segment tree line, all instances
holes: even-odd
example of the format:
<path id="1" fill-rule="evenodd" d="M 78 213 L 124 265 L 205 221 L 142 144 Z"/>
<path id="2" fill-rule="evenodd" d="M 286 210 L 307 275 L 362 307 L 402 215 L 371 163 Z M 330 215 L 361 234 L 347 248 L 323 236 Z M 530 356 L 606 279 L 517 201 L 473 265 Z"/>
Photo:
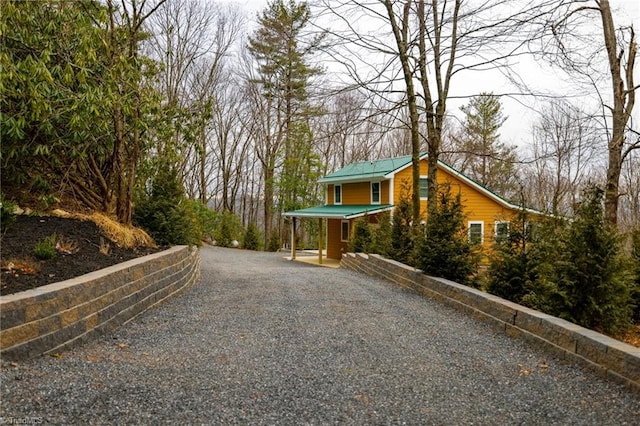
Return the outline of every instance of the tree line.
<path id="1" fill-rule="evenodd" d="M 35 2 L 3 1 L 1 22 L 2 188 L 5 197 L 46 206 L 61 201 L 111 214 L 127 225 L 135 222 L 135 209 L 148 201 L 158 176 L 176 176 L 186 199 L 196 200 L 216 212 L 235 214 L 242 226 L 258 225 L 264 245 L 279 243 L 286 231 L 281 212 L 322 203 L 324 196 L 316 178 L 354 161 L 428 152 L 431 165 L 442 159 L 483 185 L 513 201 L 559 215 L 572 216 L 582 188 L 593 182 L 603 187 L 607 221 L 625 231 L 638 227 L 640 211 L 639 142 L 632 118 L 636 88 L 633 78 L 636 44 L 633 28 L 615 26 L 608 1 L 551 1 L 515 8 L 500 0 L 489 2 L 425 2 L 421 0 L 358 2 L 273 0 L 258 15 L 254 26 L 237 6 L 193 0 L 50 1 Z M 447 105 L 460 79 L 492 69 L 511 78 L 518 96 L 537 100 L 538 121 L 522 131 L 532 135 L 532 145 L 524 153 L 499 135 L 505 117 L 500 94 L 478 89 L 458 112 Z M 571 97 L 552 97 L 520 78 L 514 62 L 528 56 L 547 63 L 601 101 L 594 106 L 572 104 Z M 435 213 L 438 186 L 430 184 L 429 211 Z M 430 167 L 429 181 L 435 182 L 437 167 Z M 307 224 L 307 235 L 313 235 L 313 224 Z M 414 195 L 413 216 L 419 215 Z"/>

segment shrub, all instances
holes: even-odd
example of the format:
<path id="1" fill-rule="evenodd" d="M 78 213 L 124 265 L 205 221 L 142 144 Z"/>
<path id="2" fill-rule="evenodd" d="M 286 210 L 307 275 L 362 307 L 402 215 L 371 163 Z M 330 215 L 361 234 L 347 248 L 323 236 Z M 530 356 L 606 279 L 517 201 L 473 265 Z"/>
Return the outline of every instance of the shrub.
<path id="1" fill-rule="evenodd" d="M 532 288 L 533 283 L 537 281 L 537 268 L 538 260 L 535 255 L 535 251 L 532 244 L 532 237 L 528 231 L 530 215 L 525 209 L 521 209 L 516 218 L 510 223 L 509 232 L 507 238 L 494 244 L 494 250 L 489 260 L 487 291 L 491 293 L 518 303 L 522 303 L 523 299 Z"/>
<path id="2" fill-rule="evenodd" d="M 556 263 L 559 290 L 565 297 L 565 306 L 561 314 L 583 326 L 613 334 L 623 331 L 630 325 L 631 313 L 631 304 L 632 272 L 622 253 L 621 239 L 616 229 L 606 224 L 602 205 L 603 191 L 596 187 L 586 190 L 565 238 L 566 245 L 559 262 Z"/>
<path id="3" fill-rule="evenodd" d="M 386 257 L 391 257 L 392 251 L 392 226 L 390 212 L 383 212 L 378 215 L 378 226 L 372 231 L 372 244 L 371 251 Z"/>
<path id="4" fill-rule="evenodd" d="M 238 241 L 243 234 L 244 231 L 241 223 L 238 217 L 231 212 L 225 210 L 225 212 L 217 216 L 216 228 L 214 232 L 214 237 L 218 246 L 227 247 L 232 247 L 234 241 Z"/>
<path id="5" fill-rule="evenodd" d="M 12 202 L 5 199 L 4 195 L 0 192 L 0 231 L 4 233 L 16 222 L 15 207 L 17 206 Z"/>
<path id="6" fill-rule="evenodd" d="M 56 256 L 56 243 L 57 237 L 55 233 L 50 235 L 37 242 L 33 250 L 35 257 L 41 260 L 46 260 L 51 259 Z"/>
<path id="7" fill-rule="evenodd" d="M 634 308 L 633 315 L 633 322 L 636 324 L 640 324 L 640 228 L 635 229 L 631 234 L 632 244 L 631 260 L 635 270 L 635 285 L 632 292 L 632 296 Z"/>
<path id="8" fill-rule="evenodd" d="M 167 165 L 161 165 L 153 179 L 149 190 L 143 193 L 137 201 L 134 213 L 134 219 L 136 224 L 146 229 L 158 244 L 163 245 L 185 244 L 190 245 L 200 245 L 202 232 L 199 227 L 199 222 L 190 202 L 184 196 L 182 185 L 175 169 Z"/>
<path id="9" fill-rule="evenodd" d="M 275 252 L 279 250 L 281 246 L 280 236 L 279 235 L 277 231 L 272 231 L 269 238 L 267 247 L 267 251 L 271 252 Z"/>
<path id="10" fill-rule="evenodd" d="M 207 241 L 214 238 L 215 229 L 218 218 L 217 213 L 198 200 L 190 200 L 188 201 L 198 223 L 198 227 L 201 232 L 200 240 Z"/>
<path id="11" fill-rule="evenodd" d="M 368 253 L 370 249 L 372 242 L 372 235 L 371 231 L 370 226 L 366 217 L 356 219 L 354 225 L 353 236 L 349 243 L 349 251 L 354 253 L 359 252 L 364 253 Z"/>
<path id="12" fill-rule="evenodd" d="M 417 237 L 415 256 L 415 263 L 424 273 L 452 280 L 462 284 L 471 284 L 471 276 L 477 269 L 477 258 L 468 240 L 460 195 L 452 196 L 449 184 L 439 187 L 437 209 L 428 218 L 424 231 L 424 237 Z"/>
<path id="13" fill-rule="evenodd" d="M 256 224 L 252 222 L 253 223 L 249 223 L 246 229 L 243 240 L 243 245 L 242 243 L 243 248 L 250 250 L 260 250 L 262 236 L 261 235 Z"/>
<path id="14" fill-rule="evenodd" d="M 413 219 L 411 202 L 408 195 L 409 185 L 407 181 L 403 181 L 402 185 L 400 198 L 394 210 L 391 232 L 391 244 L 389 250 L 389 256 L 393 259 L 406 264 L 412 263 L 411 258 L 414 248 L 412 221 Z"/>

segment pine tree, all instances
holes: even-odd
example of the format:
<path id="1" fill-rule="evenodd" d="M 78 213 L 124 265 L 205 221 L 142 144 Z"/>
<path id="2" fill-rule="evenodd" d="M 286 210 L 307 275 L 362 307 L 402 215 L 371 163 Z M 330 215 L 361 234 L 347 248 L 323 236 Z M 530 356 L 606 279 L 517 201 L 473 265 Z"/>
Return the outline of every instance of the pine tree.
<path id="1" fill-rule="evenodd" d="M 564 304 L 558 314 L 583 326 L 613 334 L 623 331 L 630 325 L 632 310 L 631 291 L 633 287 L 634 275 L 629 262 L 623 255 L 620 236 L 615 228 L 605 222 L 603 204 L 603 191 L 595 186 L 585 191 L 582 202 L 577 209 L 575 217 L 564 236 L 565 246 L 560 258 L 556 263 L 555 276 L 560 294 L 564 297 Z"/>
<path id="2" fill-rule="evenodd" d="M 483 93 L 471 99 L 468 105 L 462 106 L 461 109 L 465 116 L 463 127 L 459 136 L 454 138 L 459 158 L 455 162 L 458 169 L 491 190 L 503 195 L 511 196 L 515 191 L 515 170 L 514 166 L 516 158 L 515 150 L 500 141 L 499 129 L 506 119 L 502 112 L 502 107 L 498 97 L 490 93 Z"/>
<path id="3" fill-rule="evenodd" d="M 391 243 L 390 254 L 391 258 L 400 262 L 407 264 L 411 263 L 411 257 L 413 250 L 413 241 L 412 237 L 413 233 L 412 222 L 413 218 L 412 203 L 409 195 L 411 186 L 407 181 L 401 182 L 401 191 L 398 203 L 395 207 L 393 213 L 391 235 Z"/>
<path id="4" fill-rule="evenodd" d="M 320 68 L 310 66 L 310 58 L 318 49 L 322 36 L 309 37 L 304 34 L 312 15 L 306 2 L 297 3 L 293 0 L 272 0 L 259 18 L 259 27 L 253 35 L 249 37 L 248 50 L 259 64 L 259 76 L 254 82 L 261 86 L 264 114 L 260 117 L 265 133 L 261 136 L 262 142 L 257 148 L 257 155 L 262 165 L 264 184 L 264 212 L 265 238 L 271 234 L 275 195 L 280 195 L 281 200 L 280 207 L 296 205 L 299 197 L 307 196 L 308 188 L 301 183 L 315 182 L 318 167 L 317 160 L 312 154 L 311 144 L 312 138 L 306 122 L 313 112 L 309 102 L 309 87 L 310 79 L 321 72 Z M 276 189 L 282 189 L 284 194 L 276 194 Z M 278 172 L 281 168 L 282 173 L 279 180 Z"/>
<path id="5" fill-rule="evenodd" d="M 436 211 L 430 213 L 426 224 L 424 237 L 418 239 L 415 252 L 416 266 L 426 274 L 446 278 L 462 284 L 472 284 L 471 277 L 477 268 L 477 259 L 472 247 L 468 240 L 466 227 L 464 223 L 465 217 L 463 210 L 460 194 L 452 195 L 450 185 L 441 185 L 438 189 L 438 201 Z"/>

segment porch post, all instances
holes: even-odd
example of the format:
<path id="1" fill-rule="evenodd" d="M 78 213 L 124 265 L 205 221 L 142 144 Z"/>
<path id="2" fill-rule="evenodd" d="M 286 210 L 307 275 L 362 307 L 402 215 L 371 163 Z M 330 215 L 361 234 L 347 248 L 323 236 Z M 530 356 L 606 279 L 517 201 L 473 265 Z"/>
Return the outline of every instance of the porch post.
<path id="1" fill-rule="evenodd" d="M 323 247 L 322 243 L 323 239 L 323 219 L 319 217 L 319 223 L 318 240 L 319 260 L 319 264 L 322 265 L 322 261 L 323 255 L 322 253 Z"/>
<path id="2" fill-rule="evenodd" d="M 295 236 L 296 228 L 296 217 L 292 217 L 291 238 L 291 260 L 295 260 L 296 258 L 296 240 Z"/>

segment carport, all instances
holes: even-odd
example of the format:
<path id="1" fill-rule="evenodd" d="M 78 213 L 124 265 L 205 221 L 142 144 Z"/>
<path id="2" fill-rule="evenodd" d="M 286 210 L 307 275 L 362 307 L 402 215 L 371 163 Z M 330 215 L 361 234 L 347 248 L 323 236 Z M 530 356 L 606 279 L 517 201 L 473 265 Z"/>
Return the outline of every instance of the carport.
<path id="1" fill-rule="evenodd" d="M 323 261 L 323 239 L 326 235 L 327 246 L 326 255 L 327 258 L 340 260 L 343 249 L 351 234 L 351 224 L 354 219 L 369 215 L 375 215 L 381 212 L 393 209 L 394 206 L 389 204 L 381 205 L 369 205 L 326 205 L 286 212 L 282 215 L 292 218 L 291 225 L 291 259 L 295 261 L 296 255 L 296 247 L 295 236 L 298 219 L 318 219 L 319 228 L 318 237 L 318 261 L 321 265 Z M 327 223 L 326 228 L 324 225 L 324 219 Z"/>

